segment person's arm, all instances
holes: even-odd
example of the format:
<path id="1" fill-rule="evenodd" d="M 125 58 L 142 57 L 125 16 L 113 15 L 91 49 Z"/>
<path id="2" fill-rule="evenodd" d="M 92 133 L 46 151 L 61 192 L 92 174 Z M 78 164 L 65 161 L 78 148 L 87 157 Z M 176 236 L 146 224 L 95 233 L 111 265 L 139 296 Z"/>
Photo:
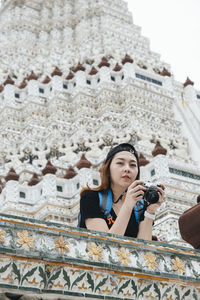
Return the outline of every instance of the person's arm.
<path id="1" fill-rule="evenodd" d="M 119 213 L 114 223 L 110 229 L 109 229 L 105 220 L 100 218 L 87 218 L 85 222 L 87 229 L 105 232 L 117 234 L 122 235 L 124 235 L 125 232 L 131 215 L 132 209 L 124 205 L 121 208 Z"/>
<path id="2" fill-rule="evenodd" d="M 152 231 L 153 219 L 146 217 L 145 217 L 143 221 L 139 223 L 139 229 L 138 233 L 137 238 L 147 240 L 152 240 Z"/>
<path id="3" fill-rule="evenodd" d="M 87 229 L 94 230 L 111 233 L 122 235 L 124 235 L 132 212 L 132 210 L 138 200 L 141 200 L 143 197 L 145 188 L 140 185 L 144 182 L 142 181 L 137 180 L 132 183 L 128 188 L 124 202 L 116 219 L 114 223 L 110 229 L 109 229 L 105 220 L 100 218 L 89 218 L 85 220 L 85 222 Z"/>

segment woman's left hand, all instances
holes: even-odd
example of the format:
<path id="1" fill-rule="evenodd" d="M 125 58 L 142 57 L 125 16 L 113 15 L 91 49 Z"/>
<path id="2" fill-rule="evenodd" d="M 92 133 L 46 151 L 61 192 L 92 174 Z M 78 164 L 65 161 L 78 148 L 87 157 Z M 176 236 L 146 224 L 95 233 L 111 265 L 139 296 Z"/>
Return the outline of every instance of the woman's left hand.
<path id="1" fill-rule="evenodd" d="M 165 191 L 164 193 L 165 187 L 163 184 L 160 184 L 161 188 L 158 187 L 157 189 L 159 193 L 159 201 L 157 203 L 151 204 L 147 207 L 147 212 L 151 214 L 155 214 L 156 211 L 161 205 L 163 203 L 164 197 Z"/>

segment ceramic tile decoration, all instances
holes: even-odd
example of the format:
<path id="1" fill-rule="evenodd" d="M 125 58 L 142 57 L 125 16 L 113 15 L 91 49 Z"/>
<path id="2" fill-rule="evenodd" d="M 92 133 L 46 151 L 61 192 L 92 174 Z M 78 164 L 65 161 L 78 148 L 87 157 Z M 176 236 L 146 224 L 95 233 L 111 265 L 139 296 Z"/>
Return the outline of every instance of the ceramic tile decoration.
<path id="1" fill-rule="evenodd" d="M 50 293 L 57 295 L 61 295 L 101 299 L 174 299 L 174 295 L 179 299 L 200 299 L 200 255 L 199 251 L 188 248 L 157 242 L 144 241 L 136 239 L 130 239 L 114 235 L 85 230 L 56 224 L 9 216 L 0 215 L 0 260 L 1 264 L 0 271 L 0 288 L 5 288 L 23 292 L 28 291 L 36 295 Z"/>

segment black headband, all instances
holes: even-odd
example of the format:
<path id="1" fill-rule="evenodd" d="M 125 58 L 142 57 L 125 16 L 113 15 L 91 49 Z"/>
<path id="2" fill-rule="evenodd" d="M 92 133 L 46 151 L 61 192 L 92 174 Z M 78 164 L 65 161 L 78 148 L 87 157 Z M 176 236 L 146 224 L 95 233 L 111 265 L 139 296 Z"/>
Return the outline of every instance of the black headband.
<path id="1" fill-rule="evenodd" d="M 138 160 L 138 154 L 134 147 L 130 144 L 126 143 L 123 143 L 111 149 L 108 153 L 106 158 L 105 163 L 117 153 L 119 152 L 126 151 L 127 151 L 134 154 Z"/>

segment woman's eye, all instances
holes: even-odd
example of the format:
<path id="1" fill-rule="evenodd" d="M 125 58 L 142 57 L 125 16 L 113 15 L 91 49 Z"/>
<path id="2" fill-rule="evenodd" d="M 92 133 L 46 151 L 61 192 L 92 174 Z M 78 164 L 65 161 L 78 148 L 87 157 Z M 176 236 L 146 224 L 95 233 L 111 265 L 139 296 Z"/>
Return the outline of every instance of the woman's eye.
<path id="1" fill-rule="evenodd" d="M 136 165 L 134 164 L 129 165 L 132 167 L 136 167 Z"/>

